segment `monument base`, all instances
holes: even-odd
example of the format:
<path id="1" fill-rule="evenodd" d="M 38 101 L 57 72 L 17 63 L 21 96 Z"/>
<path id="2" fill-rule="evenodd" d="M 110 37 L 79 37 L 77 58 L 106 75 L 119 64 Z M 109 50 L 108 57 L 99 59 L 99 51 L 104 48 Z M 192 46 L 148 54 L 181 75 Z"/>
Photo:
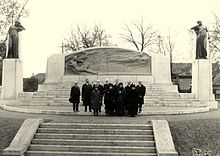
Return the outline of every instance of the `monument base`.
<path id="1" fill-rule="evenodd" d="M 194 93 L 195 97 L 195 99 L 208 104 L 206 105 L 212 106 L 213 109 L 217 109 L 217 103 L 215 100 L 213 92 L 212 83 L 212 66 L 211 62 L 207 59 L 196 59 L 192 64 L 192 93 Z"/>
<path id="2" fill-rule="evenodd" d="M 47 63 L 47 69 L 46 74 L 45 83 L 48 83 L 61 82 L 61 79 L 64 74 L 64 68 L 65 70 L 64 63 L 65 65 L 64 55 L 62 54 L 56 54 L 52 55 L 52 56 L 48 58 Z"/>
<path id="3" fill-rule="evenodd" d="M 166 56 L 159 54 L 152 54 L 152 74 L 154 78 L 154 84 L 172 84 L 171 81 L 171 75 L 170 62 L 170 58 Z"/>
<path id="4" fill-rule="evenodd" d="M 23 68 L 22 64 L 23 64 L 21 60 L 17 59 L 4 59 L 3 62 L 3 68 L 2 85 L 2 99 L 5 100 L 16 100 L 18 97 L 18 93 L 23 91 Z"/>

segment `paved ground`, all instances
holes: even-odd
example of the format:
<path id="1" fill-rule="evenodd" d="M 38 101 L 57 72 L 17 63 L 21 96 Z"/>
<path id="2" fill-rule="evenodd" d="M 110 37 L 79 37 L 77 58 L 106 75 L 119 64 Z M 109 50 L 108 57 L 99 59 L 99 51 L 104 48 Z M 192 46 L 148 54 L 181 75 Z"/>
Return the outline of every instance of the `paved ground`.
<path id="1" fill-rule="evenodd" d="M 5 111 L 0 109 L 0 118 L 14 118 L 18 119 L 37 118 L 44 118 L 53 120 L 53 122 L 94 122 L 113 123 L 144 123 L 150 120 L 155 119 L 164 119 L 170 121 L 186 120 L 197 119 L 214 119 L 219 118 L 220 120 L 220 109 L 211 111 L 210 112 L 193 114 L 183 115 L 160 115 L 142 116 L 138 116 L 134 118 L 130 117 L 125 117 L 127 116 L 121 117 L 115 117 L 117 116 L 111 117 L 106 116 L 98 117 L 93 116 L 92 114 L 88 116 L 72 116 L 58 115 L 54 115 L 34 114 L 30 114 L 13 112 Z M 220 108 L 220 103 L 219 106 Z"/>

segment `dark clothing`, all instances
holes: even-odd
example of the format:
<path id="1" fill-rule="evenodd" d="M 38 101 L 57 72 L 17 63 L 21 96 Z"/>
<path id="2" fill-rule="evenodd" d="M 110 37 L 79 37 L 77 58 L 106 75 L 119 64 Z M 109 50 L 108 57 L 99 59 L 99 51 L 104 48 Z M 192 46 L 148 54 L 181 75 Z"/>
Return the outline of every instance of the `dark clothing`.
<path id="1" fill-rule="evenodd" d="M 146 87 L 145 86 L 141 84 L 142 85 L 137 85 L 136 88 L 138 95 L 138 102 L 139 112 L 143 111 L 142 110 L 142 106 L 144 103 L 144 97 L 146 93 Z"/>
<path id="2" fill-rule="evenodd" d="M 89 110 L 91 111 L 91 96 L 93 89 L 92 85 L 87 83 L 85 83 L 84 85 L 83 83 L 82 90 L 82 98 L 83 104 L 85 107 L 85 111 L 87 111 L 87 106 L 89 106 Z"/>
<path id="3" fill-rule="evenodd" d="M 125 88 L 126 95 L 125 100 L 125 110 L 127 113 L 128 109 L 129 100 L 129 96 L 131 93 L 130 94 L 131 90 L 131 84 L 129 87 L 128 84 Z"/>
<path id="4" fill-rule="evenodd" d="M 100 95 L 103 96 L 104 92 L 104 87 L 100 84 L 98 84 L 98 89 L 100 91 Z M 93 87 L 93 91 L 95 88 L 95 87 L 97 84 L 94 84 Z"/>
<path id="5" fill-rule="evenodd" d="M 93 90 L 91 97 L 92 108 L 95 112 L 95 110 L 99 110 L 101 102 L 101 92 L 98 90 Z"/>
<path id="6" fill-rule="evenodd" d="M 116 102 L 116 114 L 120 116 L 124 115 L 125 113 L 125 107 L 124 103 L 126 95 L 125 89 L 122 87 L 123 88 L 118 88 L 117 92 L 115 93 L 117 93 Z"/>
<path id="7" fill-rule="evenodd" d="M 109 87 L 111 84 L 109 82 L 108 84 L 104 84 L 103 87 L 103 92 L 104 100 L 104 104 L 106 104 L 106 93 L 108 92 L 109 88 Z"/>
<path id="8" fill-rule="evenodd" d="M 80 100 L 80 90 L 78 86 L 72 86 L 71 89 L 70 95 L 71 101 L 73 104 L 73 109 L 74 113 L 76 111 L 78 111 L 78 107 Z"/>
<path id="9" fill-rule="evenodd" d="M 136 89 L 135 86 L 133 90 L 132 88 L 128 93 L 126 91 L 127 107 L 128 115 L 133 117 L 134 116 L 137 114 L 138 108 L 138 94 Z"/>
<path id="10" fill-rule="evenodd" d="M 112 84 L 109 84 L 107 89 L 107 85 L 106 87 L 105 93 L 104 96 L 105 94 L 104 98 L 105 106 L 106 114 L 111 115 L 113 115 L 114 114 L 115 106 L 114 107 L 115 101 L 115 95 L 114 88 Z"/>
<path id="11" fill-rule="evenodd" d="M 99 112 L 101 112 L 101 108 L 102 102 L 104 91 L 104 87 L 100 84 L 98 84 L 98 89 L 100 92 L 101 104 L 99 106 Z M 93 85 L 93 91 L 94 89 L 96 84 Z"/>

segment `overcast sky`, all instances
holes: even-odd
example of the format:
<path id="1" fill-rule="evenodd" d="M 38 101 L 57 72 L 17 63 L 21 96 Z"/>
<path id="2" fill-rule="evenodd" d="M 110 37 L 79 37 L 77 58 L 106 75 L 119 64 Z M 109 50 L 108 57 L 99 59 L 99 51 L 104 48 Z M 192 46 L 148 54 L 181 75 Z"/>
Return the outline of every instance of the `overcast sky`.
<path id="1" fill-rule="evenodd" d="M 122 30 L 124 23 L 129 23 L 143 16 L 145 23 L 149 23 L 155 26 L 162 32 L 167 31 L 169 28 L 172 34 L 177 34 L 175 52 L 178 57 L 175 57 L 177 61 L 190 55 L 186 53 L 190 48 L 190 42 L 189 44 L 190 36 L 186 29 L 196 25 L 196 20 L 202 20 L 205 25 L 209 26 L 213 19 L 212 11 L 213 12 L 220 16 L 220 0 L 29 0 L 26 9 L 29 10 L 29 17 L 20 21 L 26 29 L 22 34 L 22 54 L 24 65 L 24 77 L 29 77 L 33 73 L 35 74 L 46 71 L 46 61 L 49 56 L 56 53 L 61 53 L 61 49 L 60 47 L 64 37 L 69 31 L 72 25 L 81 24 L 92 25 L 95 23 L 100 23 L 105 30 L 112 35 L 113 42 L 117 42 L 118 47 L 125 47 L 118 35 Z M 126 46 L 127 49 L 132 47 Z"/>

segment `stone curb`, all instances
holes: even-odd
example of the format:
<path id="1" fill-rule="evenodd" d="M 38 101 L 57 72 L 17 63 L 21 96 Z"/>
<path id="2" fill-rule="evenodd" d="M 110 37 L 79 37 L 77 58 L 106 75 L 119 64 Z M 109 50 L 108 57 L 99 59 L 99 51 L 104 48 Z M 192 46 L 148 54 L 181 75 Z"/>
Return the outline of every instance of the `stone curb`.
<path id="1" fill-rule="evenodd" d="M 21 108 L 10 106 L 8 106 L 4 104 L 0 104 L 0 108 L 7 111 L 18 112 L 22 113 L 39 114 L 56 115 L 61 115 L 78 116 L 90 116 L 94 114 L 92 113 L 83 113 L 83 114 L 79 112 L 74 113 L 72 112 L 63 111 L 55 110 L 47 110 L 33 109 Z M 207 112 L 211 110 L 211 106 L 208 106 L 204 107 L 191 109 L 181 110 L 173 110 L 155 111 L 145 111 L 138 115 L 144 116 L 155 115 L 176 115 L 191 114 L 198 113 Z M 102 115 L 106 115 L 103 113 L 99 114 Z"/>
<path id="2" fill-rule="evenodd" d="M 153 130 L 155 141 L 157 153 L 158 156 L 178 156 L 178 154 L 175 148 L 172 138 L 168 122 L 165 120 L 151 120 L 151 125 L 152 123 Z"/>
<path id="3" fill-rule="evenodd" d="M 9 146 L 9 147 L 3 150 L 3 155 L 12 156 L 23 156 L 31 142 L 40 124 L 44 122 L 44 119 L 30 118 L 24 121 L 16 135 Z"/>

